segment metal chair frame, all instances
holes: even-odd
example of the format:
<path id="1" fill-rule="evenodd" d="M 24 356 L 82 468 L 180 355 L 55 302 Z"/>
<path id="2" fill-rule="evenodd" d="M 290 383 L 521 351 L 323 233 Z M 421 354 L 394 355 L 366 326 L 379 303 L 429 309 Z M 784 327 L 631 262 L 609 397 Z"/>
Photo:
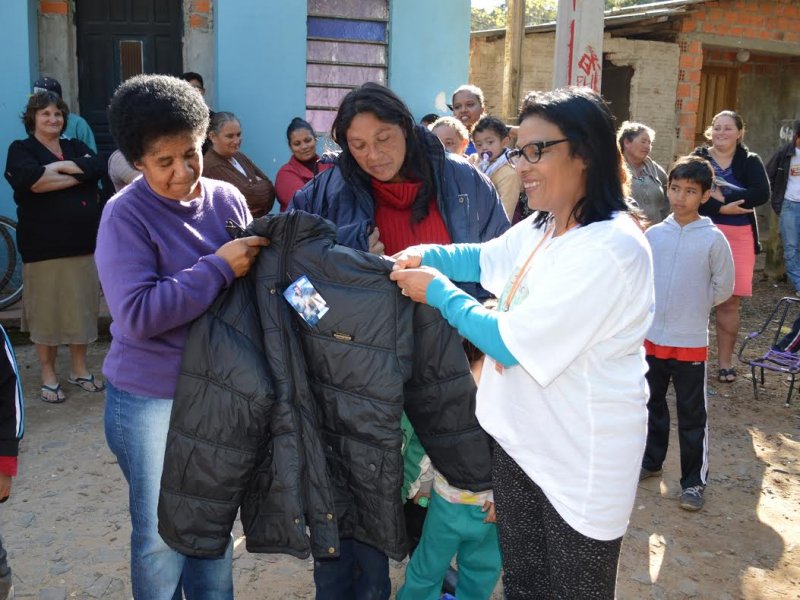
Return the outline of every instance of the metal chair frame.
<path id="1" fill-rule="evenodd" d="M 756 376 L 756 369 L 760 369 L 760 380 L 762 387 L 765 381 L 764 376 L 765 370 L 788 374 L 790 378 L 789 388 L 785 404 L 787 408 L 790 404 L 797 377 L 800 372 L 800 353 L 795 353 L 778 350 L 776 347 L 779 340 L 784 334 L 783 329 L 790 311 L 793 307 L 797 309 L 794 316 L 800 316 L 800 298 L 794 297 L 784 297 L 777 304 L 759 331 L 750 333 L 743 341 L 737 354 L 738 360 L 751 368 L 754 397 L 758 399 L 758 384 Z M 772 335 L 769 350 L 755 358 L 748 359 L 743 356 L 749 343 L 765 334 Z M 770 326 L 775 327 L 773 335 Z"/>

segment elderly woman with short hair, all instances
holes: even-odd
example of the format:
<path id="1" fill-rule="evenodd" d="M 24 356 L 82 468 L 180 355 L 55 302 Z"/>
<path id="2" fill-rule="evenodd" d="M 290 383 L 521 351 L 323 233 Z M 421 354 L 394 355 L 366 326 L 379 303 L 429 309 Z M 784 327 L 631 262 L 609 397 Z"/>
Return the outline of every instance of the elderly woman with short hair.
<path id="1" fill-rule="evenodd" d="M 243 195 L 230 184 L 201 177 L 202 163 L 201 147 L 208 127 L 208 108 L 187 82 L 169 76 L 143 75 L 126 80 L 115 92 L 109 108 L 109 122 L 112 135 L 125 158 L 143 174 L 109 201 L 104 209 L 98 235 L 97 265 L 112 318 L 112 344 L 103 366 L 108 385 L 105 418 L 105 436 L 128 482 L 132 528 L 131 543 L 131 574 L 133 597 L 151 599 L 201 599 L 228 600 L 233 598 L 230 543 L 224 556 L 216 559 L 191 558 L 169 548 L 157 533 L 157 505 L 172 402 L 175 392 L 182 353 L 192 321 L 206 311 L 219 293 L 248 271 L 265 240 L 256 236 L 232 240 L 226 229 L 226 221 L 244 227 L 251 219 Z"/>
<path id="2" fill-rule="evenodd" d="M 650 157 L 653 143 L 655 139 L 655 130 L 641 123 L 624 121 L 617 132 L 617 142 L 631 176 L 631 195 L 645 215 L 650 224 L 660 223 L 670 212 L 670 206 L 666 196 L 667 175 L 664 169 Z"/>
<path id="3" fill-rule="evenodd" d="M 69 345 L 71 364 L 69 382 L 91 392 L 101 391 L 104 385 L 89 372 L 86 363 L 87 345 L 98 337 L 97 319 L 99 311 L 99 284 L 93 256 L 101 207 L 97 183 L 105 172 L 105 161 L 79 140 L 61 138 L 69 113 L 68 107 L 56 93 L 41 90 L 30 97 L 22 117 L 28 138 L 12 142 L 8 151 L 5 175 L 13 189 L 18 218 L 17 239 L 22 260 L 25 291 L 23 302 L 22 328 L 29 331 L 35 345 L 42 372 L 40 399 L 49 403 L 61 403 L 66 399 L 54 369 L 58 345 Z"/>
<path id="4" fill-rule="evenodd" d="M 241 151 L 242 137 L 241 123 L 234 113 L 226 111 L 217 112 L 211 117 L 208 135 L 212 145 L 204 154 L 203 175 L 208 178 L 225 181 L 235 186 L 244 196 L 251 214 L 255 218 L 265 215 L 271 210 L 275 200 L 275 189 L 269 177 L 248 157 Z"/>

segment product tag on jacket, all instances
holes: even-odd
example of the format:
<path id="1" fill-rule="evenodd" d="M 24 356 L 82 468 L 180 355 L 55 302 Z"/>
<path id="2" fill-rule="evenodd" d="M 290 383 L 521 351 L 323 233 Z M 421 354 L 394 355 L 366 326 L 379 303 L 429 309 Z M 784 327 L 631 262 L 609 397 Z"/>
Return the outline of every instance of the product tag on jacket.
<path id="1" fill-rule="evenodd" d="M 302 318 L 311 326 L 315 326 L 324 315 L 328 312 L 329 308 L 327 303 L 314 287 L 305 275 L 303 275 L 292 283 L 284 292 L 283 294 L 289 303 Z"/>

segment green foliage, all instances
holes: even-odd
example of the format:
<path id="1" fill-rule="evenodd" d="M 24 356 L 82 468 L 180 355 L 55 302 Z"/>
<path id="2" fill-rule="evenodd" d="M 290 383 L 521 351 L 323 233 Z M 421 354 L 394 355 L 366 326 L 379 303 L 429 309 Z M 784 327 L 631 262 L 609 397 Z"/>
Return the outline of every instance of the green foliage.
<path id="1" fill-rule="evenodd" d="M 494 9 L 489 11 L 472 7 L 472 31 L 504 28 L 506 25 L 507 3 L 504 2 Z M 550 22 L 555 22 L 557 14 L 557 0 L 526 0 L 525 22 L 526 26 Z M 605 9 L 610 9 L 651 3 L 655 0 L 605 0 Z"/>

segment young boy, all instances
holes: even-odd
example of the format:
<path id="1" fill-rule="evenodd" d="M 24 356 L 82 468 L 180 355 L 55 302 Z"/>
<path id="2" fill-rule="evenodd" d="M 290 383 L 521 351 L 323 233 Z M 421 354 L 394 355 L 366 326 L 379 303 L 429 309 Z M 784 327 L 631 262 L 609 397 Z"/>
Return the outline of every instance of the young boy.
<path id="1" fill-rule="evenodd" d="M 0 325 L 0 387 L 0 503 L 6 502 L 11 493 L 12 479 L 17 473 L 17 463 L 18 445 L 24 431 L 23 418 L 23 397 L 18 375 L 18 370 L 12 347 L 4 329 Z M 13 590 L 11 570 L 7 563 L 6 552 L 0 539 L 0 600 L 13 599 Z"/>
<path id="2" fill-rule="evenodd" d="M 513 219 L 515 210 L 519 200 L 521 185 L 515 170 L 507 161 L 504 151 L 510 144 L 509 129 L 499 118 L 487 116 L 480 119 L 473 128 L 473 140 L 479 159 L 478 165 L 494 184 L 509 220 Z"/>
<path id="3" fill-rule="evenodd" d="M 729 298 L 733 293 L 734 269 L 731 251 L 726 239 L 709 218 L 699 216 L 698 209 L 710 196 L 714 173 L 708 162 L 702 158 L 691 156 L 678 159 L 669 174 L 667 194 L 672 212 L 664 221 L 645 231 L 653 253 L 655 292 L 655 316 L 645 341 L 649 370 L 646 376 L 650 390 L 648 433 L 640 480 L 661 475 L 663 462 L 667 452 L 670 424 L 666 395 L 671 378 L 675 389 L 681 462 L 681 483 L 680 508 L 695 511 L 702 509 L 708 472 L 708 432 L 705 388 L 708 351 L 708 322 L 710 309 Z"/>
<path id="4" fill-rule="evenodd" d="M 488 599 L 492 594 L 501 573 L 501 558 L 492 491 L 472 492 L 452 486 L 429 460 L 415 435 L 406 444 L 407 433 L 413 430 L 407 420 L 404 426 L 404 456 L 405 478 L 403 496 L 419 504 L 421 496 L 425 497 L 424 505 L 428 507 L 420 539 L 407 565 L 404 585 L 397 591 L 397 600 L 441 600 L 444 588 L 455 586 L 455 598 L 472 599 Z M 479 383 L 484 354 L 473 345 L 464 341 L 474 379 Z M 454 555 L 458 566 L 458 577 L 452 577 L 448 571 Z"/>

